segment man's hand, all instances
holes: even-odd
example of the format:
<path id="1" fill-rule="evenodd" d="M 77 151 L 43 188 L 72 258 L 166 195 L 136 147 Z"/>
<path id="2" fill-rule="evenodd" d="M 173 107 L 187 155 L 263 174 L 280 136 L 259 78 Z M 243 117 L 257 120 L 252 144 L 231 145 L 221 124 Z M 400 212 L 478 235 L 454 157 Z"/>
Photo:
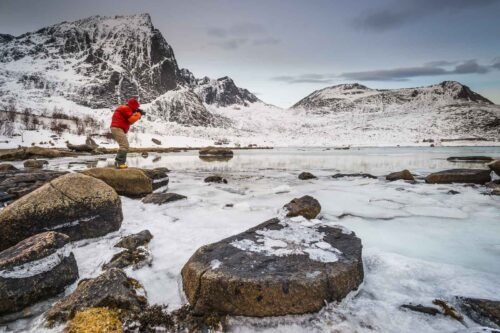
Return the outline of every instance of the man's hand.
<path id="1" fill-rule="evenodd" d="M 134 112 L 137 112 L 141 114 L 141 116 L 145 116 L 146 114 L 146 112 L 140 109 L 138 109 Z"/>

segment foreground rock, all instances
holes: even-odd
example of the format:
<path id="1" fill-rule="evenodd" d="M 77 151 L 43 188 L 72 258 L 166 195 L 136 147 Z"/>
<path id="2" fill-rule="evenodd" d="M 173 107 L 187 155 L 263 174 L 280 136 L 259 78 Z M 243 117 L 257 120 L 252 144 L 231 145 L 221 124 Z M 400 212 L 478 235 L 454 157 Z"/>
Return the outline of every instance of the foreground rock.
<path id="1" fill-rule="evenodd" d="M 123 333 L 122 326 L 123 325 L 120 319 L 119 313 L 117 311 L 102 307 L 95 307 L 97 308 L 92 308 L 79 312 L 77 312 L 65 330 L 64 333 L 88 333 L 92 332 L 119 333 Z"/>
<path id="2" fill-rule="evenodd" d="M 0 197 L 0 203 L 6 203 L 17 199 L 31 192 L 54 179 L 67 173 L 65 172 L 53 171 L 49 170 L 31 169 L 20 170 L 16 169 L 14 170 L 4 171 L 0 171 Z M 1 195 L 4 192 L 4 196 Z"/>
<path id="3" fill-rule="evenodd" d="M 69 151 L 59 149 L 49 148 L 36 147 L 25 147 L 14 149 L 8 149 L 0 150 L 0 160 L 8 161 L 19 160 L 25 160 L 35 158 L 54 158 L 72 156 L 78 156 L 74 153 Z"/>
<path id="4" fill-rule="evenodd" d="M 174 193 L 153 193 L 148 195 L 144 198 L 142 200 L 143 203 L 151 203 L 159 205 L 184 199 L 188 198 L 186 196 Z"/>
<path id="5" fill-rule="evenodd" d="M 140 246 L 144 246 L 148 244 L 151 240 L 153 236 L 149 230 L 143 230 L 141 232 L 123 237 L 118 243 L 116 243 L 114 247 L 118 247 L 123 248 L 130 250 L 134 250 L 138 248 Z"/>
<path id="6" fill-rule="evenodd" d="M 496 160 L 492 162 L 487 164 L 491 171 L 494 171 L 496 175 L 500 176 L 500 160 Z"/>
<path id="7" fill-rule="evenodd" d="M 40 169 L 44 167 L 46 165 L 48 165 L 48 161 L 44 160 L 38 160 L 32 159 L 30 160 L 26 160 L 23 164 L 25 168 Z"/>
<path id="8" fill-rule="evenodd" d="M 133 270 L 141 268 L 147 265 L 151 266 L 152 258 L 150 252 L 144 248 L 140 247 L 133 250 L 125 250 L 116 254 L 111 258 L 110 262 L 103 265 L 103 269 L 118 268 L 125 268 L 133 265 Z"/>
<path id="9" fill-rule="evenodd" d="M 415 181 L 414 177 L 413 176 L 409 170 L 406 169 L 399 172 L 393 172 L 386 176 L 386 180 L 391 181 L 402 180 L 411 181 Z"/>
<path id="10" fill-rule="evenodd" d="M 0 253 L 0 315 L 15 312 L 39 301 L 56 295 L 63 291 L 66 286 L 74 282 L 78 277 L 78 270 L 75 258 L 66 246 L 69 241 L 69 237 L 63 234 L 55 232 L 44 232 L 26 239 Z"/>
<path id="11" fill-rule="evenodd" d="M 143 291 L 139 283 L 135 280 L 127 277 L 125 273 L 119 269 L 113 268 L 106 271 L 96 278 L 84 280 L 80 281 L 76 290 L 71 294 L 60 300 L 47 311 L 46 318 L 52 322 L 63 322 L 73 318 L 78 311 L 83 311 L 90 308 L 101 307 L 106 307 L 113 310 L 118 309 L 134 312 L 139 312 L 147 305 L 147 301 L 145 297 L 140 295 Z"/>
<path id="12" fill-rule="evenodd" d="M 153 188 L 152 183 L 152 179 L 147 176 L 141 169 L 133 168 L 124 169 L 106 168 L 92 168 L 81 172 L 84 174 L 99 179 L 103 181 L 110 186 L 120 195 L 132 197 L 142 197 L 153 192 Z"/>
<path id="13" fill-rule="evenodd" d="M 272 219 L 242 233 L 198 249 L 182 269 L 183 288 L 195 314 L 213 313 L 259 317 L 309 313 L 318 311 L 328 302 L 341 300 L 350 292 L 358 288 L 363 279 L 362 248 L 360 239 L 344 229 L 319 222 L 314 224 L 301 217 Z"/>
<path id="14" fill-rule="evenodd" d="M 461 297 L 457 297 L 457 301 L 461 310 L 471 319 L 475 322 L 481 325 L 498 329 L 500 329 L 500 301 L 496 301 L 484 299 L 474 298 Z"/>
<path id="15" fill-rule="evenodd" d="M 11 164 L 7 163 L 1 163 L 0 166 L 0 172 L 15 171 L 19 170 Z"/>
<path id="16" fill-rule="evenodd" d="M 441 184 L 458 183 L 462 183 L 485 184 L 491 180 L 490 174 L 490 170 L 482 169 L 453 169 L 449 170 L 446 170 L 434 173 L 432 173 L 425 178 L 426 183 Z"/>
<path id="17" fill-rule="evenodd" d="M 204 179 L 205 184 L 206 183 L 222 183 L 227 184 L 228 182 L 227 180 L 220 176 L 209 176 Z"/>
<path id="18" fill-rule="evenodd" d="M 493 161 L 493 158 L 488 156 L 460 156 L 458 157 L 451 157 L 447 158 L 447 161 L 456 162 L 471 162 L 482 163 L 489 162 Z"/>
<path id="19" fill-rule="evenodd" d="M 213 147 L 208 147 L 199 150 L 199 156 L 202 157 L 231 157 L 234 155 L 232 150 L 227 148 Z"/>
<path id="20" fill-rule="evenodd" d="M 73 240 L 97 237 L 119 229 L 123 218 L 120 198 L 113 189 L 100 180 L 81 174 L 70 173 L 62 176 L 48 183 L 19 199 L 0 211 L 0 250 L 3 250 L 35 234 L 49 230 L 54 230 L 66 234 Z"/>
<path id="21" fill-rule="evenodd" d="M 291 217 L 302 216 L 308 219 L 314 219 L 319 214 L 321 210 L 321 206 L 319 202 L 314 198 L 310 196 L 302 196 L 304 197 L 294 199 L 289 203 L 284 206 L 287 211 L 286 217 Z"/>
<path id="22" fill-rule="evenodd" d="M 311 173 L 307 172 L 303 172 L 301 173 L 300 173 L 298 177 L 301 180 L 305 180 L 316 179 L 318 178 Z"/>
<path id="23" fill-rule="evenodd" d="M 330 176 L 333 178 L 338 179 L 336 178 L 352 177 L 369 178 L 373 179 L 377 179 L 377 177 L 367 173 L 350 173 L 352 174 L 337 173 L 337 174 Z"/>

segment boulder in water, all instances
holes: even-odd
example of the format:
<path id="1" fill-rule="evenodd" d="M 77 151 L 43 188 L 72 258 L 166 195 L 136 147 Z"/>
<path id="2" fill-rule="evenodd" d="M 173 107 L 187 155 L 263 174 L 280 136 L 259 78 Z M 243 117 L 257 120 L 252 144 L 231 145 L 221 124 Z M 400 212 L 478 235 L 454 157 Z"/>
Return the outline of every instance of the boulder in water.
<path id="1" fill-rule="evenodd" d="M 0 250 L 3 250 L 35 234 L 49 230 L 56 231 L 66 234 L 73 240 L 97 237 L 119 229 L 123 218 L 120 198 L 114 190 L 101 180 L 81 174 L 71 173 L 55 179 L 17 200 L 0 211 Z"/>
<path id="2" fill-rule="evenodd" d="M 482 163 L 489 162 L 493 161 L 493 158 L 488 156 L 453 156 L 447 158 L 447 161 L 456 162 L 463 162 Z"/>
<path id="3" fill-rule="evenodd" d="M 24 165 L 25 168 L 37 169 L 41 169 L 42 168 L 46 165 L 48 165 L 48 161 L 44 160 L 40 160 L 32 159 L 30 160 L 26 160 L 23 165 Z"/>
<path id="4" fill-rule="evenodd" d="M 490 174 L 490 170 L 484 169 L 451 169 L 429 174 L 425 179 L 426 183 L 441 184 L 458 183 L 462 183 L 485 184 L 491 180 Z"/>
<path id="5" fill-rule="evenodd" d="M 152 142 L 156 144 L 156 145 L 160 145 L 163 143 L 161 141 L 155 138 L 152 138 Z"/>
<path id="6" fill-rule="evenodd" d="M 335 179 L 339 178 L 352 177 L 369 178 L 373 179 L 377 179 L 377 177 L 373 175 L 366 173 L 352 173 L 348 174 L 344 173 L 337 173 L 337 174 L 330 176 Z"/>
<path id="7" fill-rule="evenodd" d="M 152 260 L 151 253 L 141 246 L 133 250 L 125 250 L 120 252 L 116 254 L 111 258 L 110 262 L 103 265 L 103 269 L 118 268 L 125 268 L 131 266 L 135 269 L 138 269 L 147 265 L 151 265 Z"/>
<path id="8" fill-rule="evenodd" d="M 362 248 L 360 239 L 347 229 L 316 221 L 312 223 L 303 217 L 285 218 L 272 219 L 242 233 L 200 248 L 192 256 L 182 269 L 183 288 L 194 312 L 198 314 L 212 313 L 258 317 L 308 313 L 319 311 L 328 302 L 341 300 L 352 291 L 357 289 L 363 280 Z"/>
<path id="9" fill-rule="evenodd" d="M 141 232 L 123 237 L 124 238 L 121 238 L 119 242 L 115 244 L 115 248 L 116 247 L 124 248 L 130 250 L 134 250 L 140 246 L 144 246 L 148 244 L 151 240 L 153 236 L 149 230 L 143 230 Z"/>
<path id="10" fill-rule="evenodd" d="M 153 192 L 153 188 L 152 184 L 152 179 L 147 176 L 141 169 L 135 168 L 120 169 L 110 168 L 93 168 L 82 171 L 83 174 L 99 179 L 103 181 L 110 186 L 120 195 L 131 197 L 142 197 Z"/>
<path id="11" fill-rule="evenodd" d="M 300 173 L 298 177 L 301 180 L 305 180 L 316 179 L 318 178 L 311 173 L 307 172 L 303 172 L 301 173 Z"/>
<path id="12" fill-rule="evenodd" d="M 314 219 L 319 214 L 321 210 L 321 206 L 319 202 L 314 198 L 306 195 L 300 198 L 295 198 L 289 203 L 284 206 L 287 211 L 287 217 L 303 216 L 308 219 Z"/>
<path id="13" fill-rule="evenodd" d="M 65 297 L 52 306 L 46 313 L 46 318 L 52 322 L 63 322 L 73 318 L 78 311 L 83 311 L 90 308 L 97 307 L 106 307 L 110 309 L 120 309 L 125 311 L 140 312 L 147 304 L 147 299 L 141 295 L 144 292 L 138 281 L 130 278 L 121 270 L 116 268 L 111 268 L 95 278 L 80 281 L 75 291 L 71 294 Z"/>
<path id="14" fill-rule="evenodd" d="M 167 186 L 169 183 L 169 178 L 168 173 L 170 172 L 169 169 L 162 167 L 158 168 L 150 169 L 142 169 L 143 172 L 152 180 L 152 184 L 153 190 L 157 190 L 159 188 Z"/>
<path id="15" fill-rule="evenodd" d="M 51 231 L 38 234 L 28 238 L 5 250 L 0 253 L 0 315 L 18 311 L 30 305 L 58 294 L 63 291 L 66 286 L 77 280 L 78 276 L 78 270 L 75 258 L 66 245 L 70 241 L 69 237 L 63 234 Z"/>
<path id="16" fill-rule="evenodd" d="M 213 176 L 209 176 L 204 179 L 204 182 L 207 183 L 222 183 L 227 184 L 228 182 L 227 180 L 220 176 L 215 175 Z"/>
<path id="17" fill-rule="evenodd" d="M 151 203 L 159 205 L 184 199 L 188 198 L 186 196 L 174 193 L 153 193 L 148 195 L 144 198 L 142 200 L 143 203 Z"/>
<path id="18" fill-rule="evenodd" d="M 409 170 L 406 169 L 399 172 L 393 172 L 386 176 L 386 180 L 392 181 L 401 180 L 411 181 L 415 181 L 414 177 L 413 176 Z"/>
<path id="19" fill-rule="evenodd" d="M 234 155 L 232 150 L 228 148 L 214 147 L 205 147 L 207 148 L 200 149 L 199 152 L 199 156 L 202 157 L 231 157 Z"/>

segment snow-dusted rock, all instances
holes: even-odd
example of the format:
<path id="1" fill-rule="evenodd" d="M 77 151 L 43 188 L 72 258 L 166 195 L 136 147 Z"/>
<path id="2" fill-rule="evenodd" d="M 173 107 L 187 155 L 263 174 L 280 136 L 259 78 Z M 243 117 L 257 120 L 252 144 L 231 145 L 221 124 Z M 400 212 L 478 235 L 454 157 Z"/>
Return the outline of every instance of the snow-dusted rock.
<path id="1" fill-rule="evenodd" d="M 74 282 L 78 277 L 78 268 L 75 258 L 66 245 L 70 240 L 68 236 L 55 232 L 44 232 L 28 238 L 5 250 L 0 253 L 0 315 L 15 312 L 41 300 L 54 296 L 63 291 L 66 286 Z"/>
<path id="2" fill-rule="evenodd" d="M 500 329 L 500 300 L 492 300 L 475 298 L 463 297 L 457 297 L 457 301 L 459 304 L 459 308 L 471 319 L 478 324 L 497 329 Z"/>
<path id="3" fill-rule="evenodd" d="M 50 321 L 63 322 L 74 317 L 77 311 L 82 311 L 94 307 L 107 307 L 111 309 L 121 309 L 136 312 L 138 312 L 146 306 L 147 302 L 146 298 L 142 295 L 144 292 L 138 281 L 130 278 L 121 270 L 116 268 L 111 268 L 95 278 L 81 281 L 75 291 L 71 294 L 65 297 L 52 306 L 46 313 L 46 318 Z"/>
<path id="4" fill-rule="evenodd" d="M 495 160 L 487 165 L 490 169 L 491 170 L 495 172 L 499 177 L 500 175 L 500 160 Z"/>
<path id="5" fill-rule="evenodd" d="M 82 171 L 83 174 L 99 179 L 103 181 L 110 186 L 120 195 L 132 197 L 142 197 L 153 192 L 152 183 L 152 179 L 147 176 L 141 169 L 135 168 L 120 169 L 110 168 L 93 168 Z"/>
<path id="6" fill-rule="evenodd" d="M 168 169 L 164 167 L 159 167 L 161 168 L 147 169 L 142 169 L 143 172 L 152 180 L 152 184 L 153 190 L 154 190 L 167 186 L 169 183 Z"/>
<path id="7" fill-rule="evenodd" d="M 328 302 L 341 300 L 350 292 L 358 288 L 363 279 L 363 269 L 361 253 L 361 240 L 352 233 L 316 220 L 310 221 L 300 217 L 290 218 L 283 217 L 272 219 L 242 233 L 198 249 L 182 269 L 183 288 L 195 313 L 215 313 L 258 317 L 308 313 L 318 311 Z"/>
<path id="8" fill-rule="evenodd" d="M 287 217 L 291 217 L 302 216 L 308 219 L 314 219 L 319 214 L 321 210 L 321 206 L 319 202 L 314 198 L 307 195 L 300 198 L 295 198 L 283 207 L 287 210 Z"/>
<path id="9" fill-rule="evenodd" d="M 425 179 L 426 183 L 435 183 L 439 184 L 456 183 L 463 183 L 484 184 L 491 181 L 490 170 L 486 169 L 451 169 L 429 174 Z"/>
<path id="10" fill-rule="evenodd" d="M 0 211 L 0 251 L 5 249 L 32 235 L 49 230 L 57 231 L 68 235 L 72 240 L 76 240 L 101 236 L 119 229 L 123 218 L 120 198 L 114 190 L 101 180 L 81 174 L 70 173 L 55 179 L 19 199 Z"/>
<path id="11" fill-rule="evenodd" d="M 246 89 L 237 87 L 232 79 L 226 76 L 218 79 L 211 79 L 207 77 L 196 80 L 196 84 L 194 86 L 194 91 L 204 103 L 223 107 L 231 105 L 242 105 L 247 106 L 251 103 L 259 102 L 260 100 L 253 94 Z"/>

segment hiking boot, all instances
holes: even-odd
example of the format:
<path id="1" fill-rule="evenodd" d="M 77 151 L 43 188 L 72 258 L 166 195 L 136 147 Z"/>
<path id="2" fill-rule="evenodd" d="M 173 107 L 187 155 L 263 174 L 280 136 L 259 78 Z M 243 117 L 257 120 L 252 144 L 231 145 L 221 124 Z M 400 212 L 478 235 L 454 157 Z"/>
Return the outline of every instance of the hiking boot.
<path id="1" fill-rule="evenodd" d="M 115 168 L 118 169 L 124 169 L 128 168 L 127 164 L 123 163 L 119 163 L 115 162 Z"/>

